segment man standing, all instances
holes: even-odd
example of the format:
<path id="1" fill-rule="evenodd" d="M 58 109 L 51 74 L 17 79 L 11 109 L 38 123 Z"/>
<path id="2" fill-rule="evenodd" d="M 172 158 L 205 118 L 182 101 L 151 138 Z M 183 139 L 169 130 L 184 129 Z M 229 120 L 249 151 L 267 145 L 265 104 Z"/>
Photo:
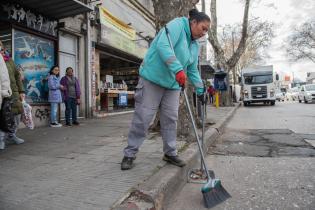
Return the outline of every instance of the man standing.
<path id="1" fill-rule="evenodd" d="M 68 67 L 66 70 L 66 75 L 62 78 L 60 82 L 64 87 L 62 91 L 62 96 L 66 107 L 65 114 L 66 120 L 66 124 L 67 126 L 71 126 L 70 117 L 70 112 L 72 115 L 72 124 L 75 125 L 79 125 L 79 123 L 77 120 L 77 107 L 80 103 L 80 96 L 81 94 L 80 87 L 78 79 L 74 76 L 73 75 L 73 71 L 72 67 Z"/>

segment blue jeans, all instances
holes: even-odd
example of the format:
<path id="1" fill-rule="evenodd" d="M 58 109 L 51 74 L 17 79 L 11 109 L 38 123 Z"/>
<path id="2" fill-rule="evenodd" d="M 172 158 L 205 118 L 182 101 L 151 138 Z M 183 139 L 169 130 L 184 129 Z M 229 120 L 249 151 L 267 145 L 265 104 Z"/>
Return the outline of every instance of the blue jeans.
<path id="1" fill-rule="evenodd" d="M 77 106 L 76 99 L 74 98 L 67 98 L 69 99 L 65 100 L 65 105 L 66 109 L 65 111 L 66 123 L 69 124 L 70 124 L 70 115 L 72 115 L 72 122 L 77 122 Z"/>
<path id="2" fill-rule="evenodd" d="M 57 120 L 57 115 L 58 103 L 51 103 L 51 116 L 50 123 L 58 123 Z"/>

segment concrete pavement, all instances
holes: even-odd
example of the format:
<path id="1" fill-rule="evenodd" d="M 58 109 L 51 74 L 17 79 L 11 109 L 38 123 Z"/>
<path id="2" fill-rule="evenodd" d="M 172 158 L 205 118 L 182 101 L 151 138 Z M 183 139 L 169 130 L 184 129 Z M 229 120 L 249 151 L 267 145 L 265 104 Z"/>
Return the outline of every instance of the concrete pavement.
<path id="1" fill-rule="evenodd" d="M 210 155 L 206 157 L 207 166 L 215 172 L 216 177 L 222 180 L 222 184 L 233 197 L 211 209 L 218 210 L 229 209 L 258 209 L 290 210 L 299 209 L 308 210 L 315 209 L 315 163 L 314 159 L 315 155 L 315 148 L 309 143 L 315 140 L 314 104 L 303 104 L 287 102 L 282 102 L 273 107 L 269 106 L 258 105 L 247 107 L 240 107 L 236 113 L 226 126 L 224 133 L 219 138 L 215 145 L 211 146 L 209 153 Z M 172 210 L 201 210 L 205 209 L 202 201 L 201 184 L 186 183 L 182 191 L 176 194 L 167 209 Z"/>
<path id="2" fill-rule="evenodd" d="M 0 209 L 6 210 L 31 209 L 52 209 L 56 210 L 63 209 L 104 209 L 121 208 L 150 205 L 154 205 L 156 209 L 161 209 L 167 200 L 156 196 L 166 196 L 174 190 L 170 185 L 175 176 L 182 174 L 197 160 L 196 144 L 185 145 L 185 141 L 178 141 L 178 147 L 188 162 L 188 166 L 182 169 L 166 164 L 162 159 L 162 139 L 157 133 L 151 133 L 140 149 L 135 162 L 135 168 L 128 171 L 120 171 L 120 162 L 123 156 L 122 150 L 126 145 L 126 138 L 132 114 L 125 114 L 98 119 L 84 120 L 79 126 L 56 128 L 44 127 L 33 130 L 21 129 L 17 134 L 27 141 L 22 145 L 9 145 L 7 149 L 0 152 Z M 227 120 L 234 112 L 237 107 L 220 108 L 208 107 L 208 119 L 216 123 L 206 132 L 208 140 L 219 135 L 217 130 L 221 130 Z M 141 196 L 145 199 L 136 200 L 139 202 L 128 202 L 139 189 L 145 192 L 156 192 Z M 187 182 L 183 178 L 177 179 L 176 183 Z M 140 197 L 136 195 L 136 199 Z"/>

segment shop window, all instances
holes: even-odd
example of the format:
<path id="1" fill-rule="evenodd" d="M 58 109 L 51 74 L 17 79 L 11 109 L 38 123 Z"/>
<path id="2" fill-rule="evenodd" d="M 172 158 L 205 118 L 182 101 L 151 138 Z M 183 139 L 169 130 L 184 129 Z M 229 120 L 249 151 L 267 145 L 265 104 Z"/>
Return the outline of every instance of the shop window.
<path id="1" fill-rule="evenodd" d="M 100 95 L 100 106 L 101 110 L 108 111 L 119 111 L 124 110 L 130 108 L 134 108 L 134 91 L 138 82 L 139 76 L 138 70 L 139 64 L 133 62 L 129 62 L 125 60 L 117 58 L 119 56 L 113 57 L 107 55 L 101 54 L 100 59 L 100 81 L 99 85 Z"/>

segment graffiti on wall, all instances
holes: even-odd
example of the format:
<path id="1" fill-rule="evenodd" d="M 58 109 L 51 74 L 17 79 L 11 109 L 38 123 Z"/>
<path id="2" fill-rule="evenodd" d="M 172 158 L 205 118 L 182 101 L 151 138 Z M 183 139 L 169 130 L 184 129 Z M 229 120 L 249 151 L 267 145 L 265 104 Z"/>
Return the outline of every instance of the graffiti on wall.
<path id="1" fill-rule="evenodd" d="M 47 108 L 42 108 L 44 109 L 38 108 L 37 108 L 34 113 L 35 113 L 35 118 L 41 121 L 44 120 L 45 120 L 49 119 L 50 115 L 50 110 Z"/>
<path id="2" fill-rule="evenodd" d="M 25 25 L 29 28 L 31 28 L 41 32 L 55 36 L 57 35 L 56 30 L 57 25 L 57 21 L 52 21 L 46 18 L 41 15 L 37 15 L 33 13 L 28 9 L 26 9 L 17 4 L 18 5 L 8 4 L 4 4 L 0 9 L 0 13 L 1 19 L 4 19 L 14 21 Z"/>

